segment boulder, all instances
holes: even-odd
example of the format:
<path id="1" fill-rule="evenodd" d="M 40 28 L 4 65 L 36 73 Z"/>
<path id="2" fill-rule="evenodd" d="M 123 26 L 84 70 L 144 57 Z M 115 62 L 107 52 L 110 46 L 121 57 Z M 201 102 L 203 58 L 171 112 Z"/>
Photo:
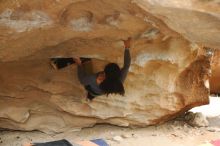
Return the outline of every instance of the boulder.
<path id="1" fill-rule="evenodd" d="M 188 123 L 189 124 L 192 126 L 199 127 L 205 127 L 209 126 L 209 122 L 206 117 L 206 115 L 205 117 L 202 113 L 198 112 L 198 113 L 189 112 L 185 115 L 185 119 Z"/>
<path id="2" fill-rule="evenodd" d="M 106 123 L 121 126 L 138 126 L 142 127 L 162 123 L 174 118 L 194 107 L 209 103 L 210 56 L 208 51 L 201 46 L 202 43 L 212 46 L 219 45 L 218 35 L 220 34 L 217 30 L 219 26 L 217 16 L 211 15 L 209 10 L 202 12 L 197 12 L 197 5 L 190 6 L 179 4 L 168 0 L 169 6 L 164 2 L 160 3 L 156 0 L 120 0 L 116 1 L 108 0 L 30 0 L 8 0 L 0 2 L 0 83 L 0 128 L 31 131 L 38 130 L 49 133 L 61 132 L 69 130 L 78 130 L 84 127 L 90 127 L 98 123 Z M 134 39 L 130 50 L 132 61 L 128 75 L 124 84 L 126 92 L 125 96 L 113 95 L 96 97 L 92 102 L 85 102 L 86 92 L 78 80 L 76 72 L 76 65 L 72 65 L 60 70 L 54 70 L 49 63 L 50 57 L 72 57 L 79 56 L 92 58 L 93 72 L 103 71 L 103 66 L 110 62 L 115 62 L 122 66 L 124 46 L 122 40 L 130 36 Z M 203 29 L 202 34 L 199 29 Z"/>

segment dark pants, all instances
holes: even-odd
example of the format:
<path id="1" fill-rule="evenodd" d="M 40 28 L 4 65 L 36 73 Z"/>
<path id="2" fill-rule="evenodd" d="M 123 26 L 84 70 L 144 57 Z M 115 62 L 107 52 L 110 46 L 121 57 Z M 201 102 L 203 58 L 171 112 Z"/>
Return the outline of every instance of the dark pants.
<path id="1" fill-rule="evenodd" d="M 87 97 L 89 100 L 93 100 L 96 96 L 100 96 L 100 95 L 94 92 L 88 84 L 86 87 L 85 85 L 85 89 L 86 89 L 88 93 L 87 92 Z"/>

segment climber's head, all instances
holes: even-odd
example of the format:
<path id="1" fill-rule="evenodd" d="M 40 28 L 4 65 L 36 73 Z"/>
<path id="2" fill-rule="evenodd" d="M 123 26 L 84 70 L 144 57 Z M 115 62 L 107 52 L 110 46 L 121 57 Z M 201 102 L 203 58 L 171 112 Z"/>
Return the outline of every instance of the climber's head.
<path id="1" fill-rule="evenodd" d="M 120 78 L 121 74 L 120 67 L 115 63 L 110 63 L 106 65 L 104 69 L 105 77 L 108 78 L 115 79 Z"/>
<path id="2" fill-rule="evenodd" d="M 110 63 L 106 65 L 104 70 L 105 78 L 102 82 L 101 81 L 100 87 L 107 95 L 110 94 L 117 94 L 124 95 L 125 92 L 124 87 L 120 79 L 121 73 L 119 66 L 115 63 Z"/>

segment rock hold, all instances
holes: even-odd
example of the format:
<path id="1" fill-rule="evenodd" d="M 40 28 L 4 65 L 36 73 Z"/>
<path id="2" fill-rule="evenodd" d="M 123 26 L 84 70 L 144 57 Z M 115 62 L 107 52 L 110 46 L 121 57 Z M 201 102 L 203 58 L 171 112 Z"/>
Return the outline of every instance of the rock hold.
<path id="1" fill-rule="evenodd" d="M 206 127 L 210 124 L 209 123 L 205 116 L 201 113 L 196 113 L 188 112 L 185 117 L 186 121 L 192 126 L 202 127 Z"/>

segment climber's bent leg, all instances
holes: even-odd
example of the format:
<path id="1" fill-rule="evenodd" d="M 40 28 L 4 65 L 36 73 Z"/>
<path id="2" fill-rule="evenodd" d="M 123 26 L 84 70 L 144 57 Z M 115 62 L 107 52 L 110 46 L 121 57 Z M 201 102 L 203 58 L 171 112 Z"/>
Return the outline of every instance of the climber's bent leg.
<path id="1" fill-rule="evenodd" d="M 91 89 L 90 85 L 86 85 L 88 86 L 85 86 L 85 90 L 86 89 L 88 93 L 87 92 L 87 97 L 89 100 L 93 100 L 95 97 L 100 96 L 100 95 L 96 93 Z"/>

